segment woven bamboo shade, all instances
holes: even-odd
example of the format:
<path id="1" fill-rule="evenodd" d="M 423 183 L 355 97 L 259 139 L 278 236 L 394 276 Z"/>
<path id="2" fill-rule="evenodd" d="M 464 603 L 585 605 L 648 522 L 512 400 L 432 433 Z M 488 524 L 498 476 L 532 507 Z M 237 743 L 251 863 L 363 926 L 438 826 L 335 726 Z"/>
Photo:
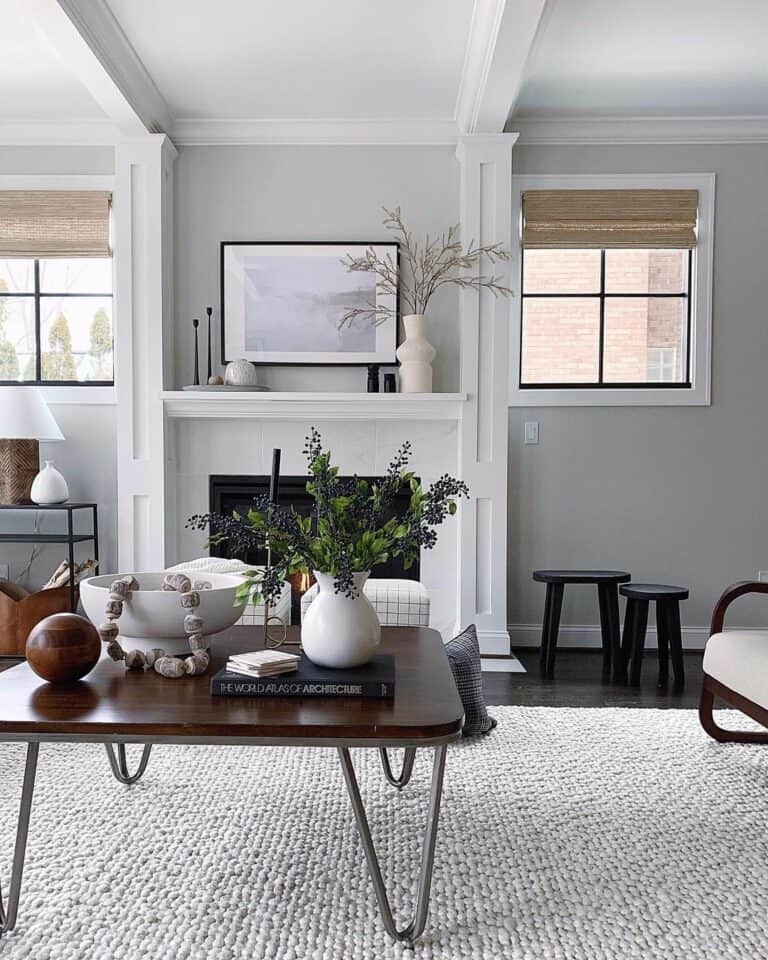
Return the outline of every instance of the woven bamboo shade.
<path id="1" fill-rule="evenodd" d="M 610 190 L 548 190 L 526 191 L 523 195 L 523 247 L 528 248 L 680 248 L 689 249 L 695 247 L 698 206 L 698 190 Z"/>
<path id="2" fill-rule="evenodd" d="M 0 191 L 0 256 L 9 258 L 102 257 L 111 255 L 109 240 L 109 215 L 111 195 L 103 191 Z"/>

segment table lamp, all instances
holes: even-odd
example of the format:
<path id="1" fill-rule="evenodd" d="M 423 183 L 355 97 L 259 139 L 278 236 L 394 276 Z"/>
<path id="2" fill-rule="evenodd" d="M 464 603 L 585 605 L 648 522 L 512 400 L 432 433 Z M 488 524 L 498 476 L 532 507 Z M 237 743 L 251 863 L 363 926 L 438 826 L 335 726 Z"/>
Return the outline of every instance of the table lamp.
<path id="1" fill-rule="evenodd" d="M 30 494 L 32 483 L 40 468 L 39 453 L 39 441 L 57 441 L 65 439 L 39 390 L 33 386 L 0 386 L 0 502 L 7 504 L 27 504 L 31 502 Z"/>

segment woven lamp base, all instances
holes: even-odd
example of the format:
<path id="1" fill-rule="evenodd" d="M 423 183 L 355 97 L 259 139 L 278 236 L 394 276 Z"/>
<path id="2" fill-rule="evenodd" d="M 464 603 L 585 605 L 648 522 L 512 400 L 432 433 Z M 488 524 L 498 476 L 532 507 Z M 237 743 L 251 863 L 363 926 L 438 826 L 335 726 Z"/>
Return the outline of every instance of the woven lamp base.
<path id="1" fill-rule="evenodd" d="M 30 497 L 32 483 L 39 470 L 39 442 L 35 439 L 0 439 L 0 504 L 28 504 L 32 502 Z"/>

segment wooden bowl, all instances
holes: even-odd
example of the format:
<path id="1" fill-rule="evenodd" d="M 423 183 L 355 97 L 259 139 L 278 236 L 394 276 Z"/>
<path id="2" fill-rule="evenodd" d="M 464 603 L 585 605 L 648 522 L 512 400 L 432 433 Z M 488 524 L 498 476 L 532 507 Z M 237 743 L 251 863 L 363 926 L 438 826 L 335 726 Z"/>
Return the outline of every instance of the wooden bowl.
<path id="1" fill-rule="evenodd" d="M 101 641 L 98 631 L 87 619 L 73 613 L 58 613 L 43 619 L 31 630 L 26 645 L 26 655 L 29 665 L 36 674 L 52 683 L 69 683 L 80 679 L 93 669 L 101 656 Z"/>

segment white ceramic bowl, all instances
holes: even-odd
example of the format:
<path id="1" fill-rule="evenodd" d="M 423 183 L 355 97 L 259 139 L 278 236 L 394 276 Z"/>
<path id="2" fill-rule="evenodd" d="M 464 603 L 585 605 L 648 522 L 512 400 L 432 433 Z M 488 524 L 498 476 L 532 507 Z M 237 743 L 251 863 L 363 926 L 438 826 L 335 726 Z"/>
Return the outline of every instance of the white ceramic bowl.
<path id="1" fill-rule="evenodd" d="M 140 589 L 131 593 L 125 603 L 118 624 L 121 636 L 142 640 L 173 640 L 182 642 L 175 645 L 161 644 L 168 653 L 186 650 L 186 636 L 183 625 L 184 617 L 188 611 L 181 608 L 179 593 L 160 590 L 165 573 L 142 572 L 132 574 L 140 584 Z M 200 590 L 200 605 L 195 611 L 204 619 L 204 635 L 217 633 L 233 625 L 242 615 L 245 603 L 234 604 L 236 589 L 242 582 L 242 577 L 236 575 L 189 571 L 190 580 L 204 580 L 211 583 L 211 589 Z M 86 614 L 97 627 L 105 621 L 105 609 L 111 583 L 124 573 L 90 577 L 79 584 L 82 604 Z M 158 646 L 153 642 L 147 646 Z"/>

